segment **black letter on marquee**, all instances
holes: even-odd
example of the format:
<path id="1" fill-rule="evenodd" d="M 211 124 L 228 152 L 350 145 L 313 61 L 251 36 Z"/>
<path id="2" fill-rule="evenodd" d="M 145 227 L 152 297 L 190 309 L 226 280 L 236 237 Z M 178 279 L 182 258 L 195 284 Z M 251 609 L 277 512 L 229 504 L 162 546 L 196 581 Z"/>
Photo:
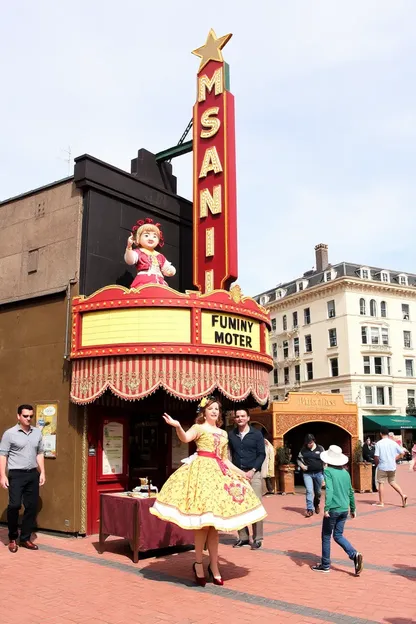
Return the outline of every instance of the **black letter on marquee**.
<path id="1" fill-rule="evenodd" d="M 224 332 L 221 332 L 215 331 L 214 341 L 217 345 L 217 343 L 224 344 Z"/>
<path id="2" fill-rule="evenodd" d="M 212 315 L 212 327 L 214 327 L 218 321 L 218 315 Z"/>

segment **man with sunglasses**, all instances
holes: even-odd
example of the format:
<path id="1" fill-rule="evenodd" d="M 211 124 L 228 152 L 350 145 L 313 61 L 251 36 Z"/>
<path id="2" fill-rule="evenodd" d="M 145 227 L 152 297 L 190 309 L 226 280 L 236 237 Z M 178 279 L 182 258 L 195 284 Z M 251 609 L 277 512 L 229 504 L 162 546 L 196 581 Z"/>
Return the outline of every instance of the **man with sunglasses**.
<path id="1" fill-rule="evenodd" d="M 9 537 L 8 550 L 15 554 L 18 549 L 17 541 L 18 535 L 18 518 L 22 501 L 25 508 L 22 523 L 20 537 L 20 546 L 36 551 L 39 547 L 31 541 L 31 534 L 35 527 L 39 494 L 39 487 L 45 484 L 44 449 L 41 430 L 31 425 L 31 420 L 33 416 L 33 406 L 26 404 L 18 406 L 17 415 L 17 424 L 4 432 L 0 445 L 0 485 L 5 489 L 9 489 L 9 504 L 7 510 L 7 517 Z"/>

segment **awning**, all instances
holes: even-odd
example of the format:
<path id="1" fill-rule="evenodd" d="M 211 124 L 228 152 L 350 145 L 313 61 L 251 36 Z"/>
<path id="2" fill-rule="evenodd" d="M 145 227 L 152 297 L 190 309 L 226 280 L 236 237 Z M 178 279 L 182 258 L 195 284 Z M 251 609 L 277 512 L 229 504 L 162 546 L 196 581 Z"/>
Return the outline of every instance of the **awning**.
<path id="1" fill-rule="evenodd" d="M 378 431 L 382 427 L 387 427 L 388 429 L 393 431 L 405 428 L 410 429 L 416 429 L 416 416 L 389 415 L 385 416 L 381 415 L 377 416 L 372 415 L 370 416 L 363 416 L 363 425 L 364 431 Z"/>
<path id="2" fill-rule="evenodd" d="M 242 401 L 251 394 L 260 405 L 266 404 L 269 398 L 269 368 L 260 363 L 244 360 L 222 358 L 185 356 L 156 356 L 152 357 L 130 356 L 91 358 L 80 359 L 72 361 L 71 399 L 74 403 L 85 404 L 93 401 L 108 389 L 123 399 L 130 400 L 140 399 L 154 392 L 161 387 L 171 394 L 185 400 L 196 400 L 217 389 L 228 398 L 235 401 Z"/>

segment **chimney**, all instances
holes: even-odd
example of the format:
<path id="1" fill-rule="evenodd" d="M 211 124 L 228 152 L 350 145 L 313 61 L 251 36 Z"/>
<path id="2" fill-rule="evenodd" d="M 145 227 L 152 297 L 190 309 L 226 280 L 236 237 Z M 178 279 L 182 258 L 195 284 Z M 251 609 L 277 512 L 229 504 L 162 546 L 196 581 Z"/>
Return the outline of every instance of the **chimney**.
<path id="1" fill-rule="evenodd" d="M 328 245 L 322 243 L 315 246 L 316 270 L 318 273 L 323 271 L 329 266 L 328 259 Z"/>

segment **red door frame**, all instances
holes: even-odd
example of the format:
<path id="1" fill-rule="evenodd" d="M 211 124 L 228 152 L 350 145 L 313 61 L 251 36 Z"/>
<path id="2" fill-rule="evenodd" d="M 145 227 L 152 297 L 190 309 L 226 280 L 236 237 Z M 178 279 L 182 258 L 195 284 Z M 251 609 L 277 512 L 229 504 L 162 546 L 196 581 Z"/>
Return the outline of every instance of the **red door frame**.
<path id="1" fill-rule="evenodd" d="M 129 430 L 129 419 L 125 417 L 112 417 L 110 413 L 104 408 L 97 408 L 89 410 L 88 441 L 89 450 L 88 461 L 87 500 L 87 535 L 97 534 L 99 530 L 100 498 L 101 492 L 118 492 L 127 490 L 129 476 L 128 471 L 128 452 Z M 117 422 L 123 424 L 123 473 L 116 475 L 102 475 L 102 469 L 103 434 L 104 426 L 110 422 Z"/>

